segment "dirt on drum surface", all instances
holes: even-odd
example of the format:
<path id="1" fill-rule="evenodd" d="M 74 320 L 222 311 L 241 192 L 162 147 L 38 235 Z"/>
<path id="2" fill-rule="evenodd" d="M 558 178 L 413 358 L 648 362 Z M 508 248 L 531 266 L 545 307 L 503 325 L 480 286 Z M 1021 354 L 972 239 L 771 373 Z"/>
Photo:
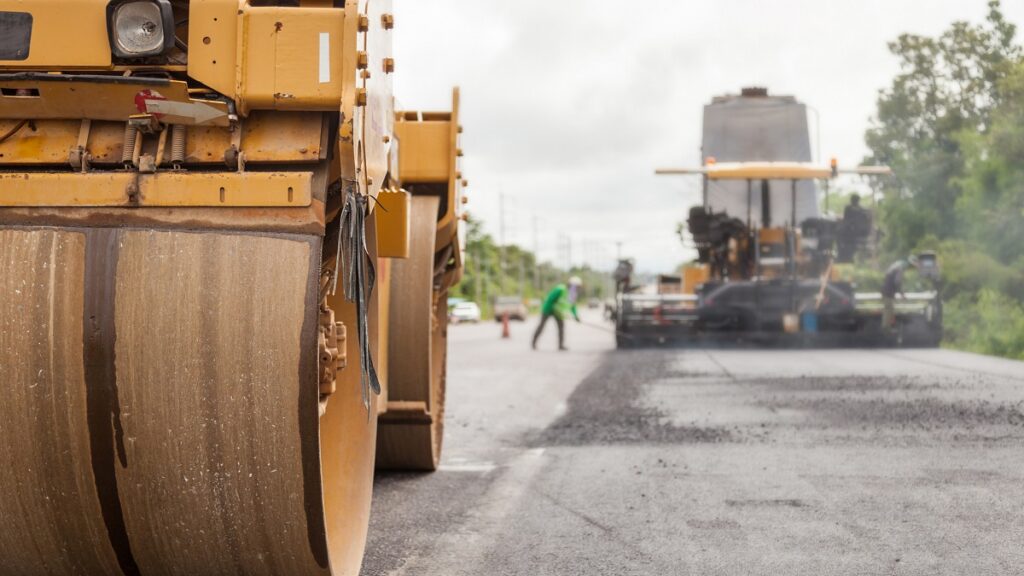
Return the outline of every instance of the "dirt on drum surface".
<path id="1" fill-rule="evenodd" d="M 1024 513 L 1024 364 L 942 350 L 616 350 L 579 332 L 570 334 L 571 353 L 530 352 L 522 333 L 503 343 L 486 328 L 466 328 L 453 352 L 448 452 L 438 474 L 426 476 L 384 476 L 378 479 L 370 550 L 363 574 L 519 575 L 794 574 L 1004 575 L 1024 573 Z"/>

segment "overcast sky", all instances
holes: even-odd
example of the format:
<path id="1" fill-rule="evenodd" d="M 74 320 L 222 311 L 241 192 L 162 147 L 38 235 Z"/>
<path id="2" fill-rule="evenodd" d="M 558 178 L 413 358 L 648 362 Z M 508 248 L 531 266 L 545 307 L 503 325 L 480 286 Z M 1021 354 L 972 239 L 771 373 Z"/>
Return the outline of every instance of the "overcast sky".
<path id="1" fill-rule="evenodd" d="M 499 237 L 499 195 L 504 194 L 506 241 L 534 247 L 533 222 L 538 222 L 536 239 L 541 258 L 561 264 L 571 240 L 573 263 L 610 264 L 621 241 L 623 255 L 635 258 L 641 271 L 668 272 L 691 256 L 674 235 L 675 226 L 699 196 L 698 179 L 653 177 L 655 167 L 698 165 L 702 106 L 715 95 L 738 92 L 742 86 L 767 86 L 773 94 L 794 94 L 820 115 L 820 149 L 823 157 L 837 156 L 843 165 L 855 165 L 867 152 L 862 139 L 879 92 L 899 69 L 886 44 L 903 32 L 936 35 L 957 19 L 980 21 L 986 12 L 986 0 L 716 0 L 712 1 L 654 0 L 396 0 L 396 93 L 400 106 L 411 109 L 448 109 L 452 85 L 462 87 L 464 171 L 470 181 L 468 209 Z M 1024 24 L 1024 0 L 1004 0 L 1004 9 L 1012 23 Z M 812 148 L 815 140 L 815 113 L 811 113 Z"/>

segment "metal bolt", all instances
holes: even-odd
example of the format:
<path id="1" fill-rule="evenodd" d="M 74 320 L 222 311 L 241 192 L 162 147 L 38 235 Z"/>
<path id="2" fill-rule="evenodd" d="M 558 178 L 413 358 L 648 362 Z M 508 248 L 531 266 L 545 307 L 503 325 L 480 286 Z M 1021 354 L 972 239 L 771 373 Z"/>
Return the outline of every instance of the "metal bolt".
<path id="1" fill-rule="evenodd" d="M 386 74 L 394 73 L 395 68 L 395 63 L 394 59 L 389 57 L 383 59 L 383 69 Z"/>
<path id="2" fill-rule="evenodd" d="M 358 32 L 367 32 L 369 29 L 369 21 L 368 17 L 364 15 L 360 15 L 358 21 Z"/>
<path id="3" fill-rule="evenodd" d="M 389 30 L 394 28 L 394 16 L 391 14 L 383 14 L 381 18 L 382 25 L 384 29 Z"/>

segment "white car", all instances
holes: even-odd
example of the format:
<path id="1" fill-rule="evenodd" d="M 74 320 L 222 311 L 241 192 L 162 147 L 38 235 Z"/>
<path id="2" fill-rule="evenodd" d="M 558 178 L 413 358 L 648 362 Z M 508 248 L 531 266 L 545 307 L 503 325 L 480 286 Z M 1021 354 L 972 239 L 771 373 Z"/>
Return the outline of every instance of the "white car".
<path id="1" fill-rule="evenodd" d="M 454 306 L 450 313 L 450 319 L 453 323 L 466 322 L 471 322 L 475 323 L 481 321 L 481 311 L 478 305 L 474 302 L 460 302 Z"/>
<path id="2" fill-rule="evenodd" d="M 527 308 L 522 298 L 517 296 L 500 296 L 495 298 L 493 310 L 495 321 L 501 322 L 504 314 L 508 314 L 509 320 L 525 321 L 528 314 Z"/>

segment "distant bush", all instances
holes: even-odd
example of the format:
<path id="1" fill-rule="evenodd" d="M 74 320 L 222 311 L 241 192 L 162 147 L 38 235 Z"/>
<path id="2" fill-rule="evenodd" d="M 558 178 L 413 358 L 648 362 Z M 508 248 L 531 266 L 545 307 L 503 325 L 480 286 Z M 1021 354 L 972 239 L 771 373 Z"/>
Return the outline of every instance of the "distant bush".
<path id="1" fill-rule="evenodd" d="M 1006 296 L 994 290 L 983 289 L 976 295 L 964 294 L 947 302 L 945 310 L 945 325 L 948 345 L 957 348 L 979 353 L 995 355 L 1024 361 L 1024 305 L 1018 300 Z"/>

